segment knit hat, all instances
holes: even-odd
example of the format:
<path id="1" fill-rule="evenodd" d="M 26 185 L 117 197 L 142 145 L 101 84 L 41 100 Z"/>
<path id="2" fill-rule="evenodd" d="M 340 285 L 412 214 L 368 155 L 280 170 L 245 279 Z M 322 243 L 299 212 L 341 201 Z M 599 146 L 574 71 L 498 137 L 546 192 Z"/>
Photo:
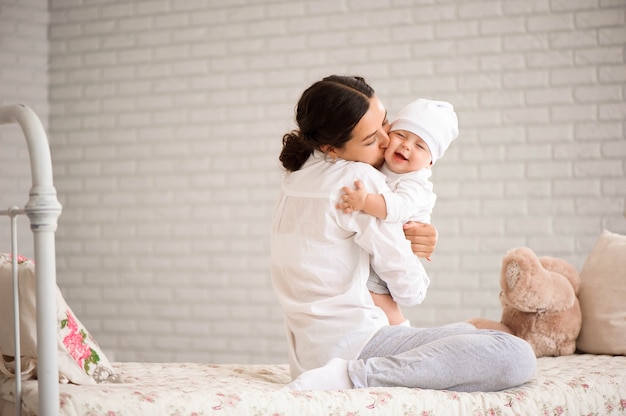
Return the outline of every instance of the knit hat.
<path id="1" fill-rule="evenodd" d="M 405 130 L 414 133 L 424 140 L 430 149 L 433 164 L 442 157 L 445 151 L 453 140 L 457 138 L 459 132 L 457 115 L 454 111 L 452 104 L 441 101 L 435 101 L 423 99 L 419 99 L 402 108 L 395 119 L 392 121 L 390 131 L 401 130 Z"/>

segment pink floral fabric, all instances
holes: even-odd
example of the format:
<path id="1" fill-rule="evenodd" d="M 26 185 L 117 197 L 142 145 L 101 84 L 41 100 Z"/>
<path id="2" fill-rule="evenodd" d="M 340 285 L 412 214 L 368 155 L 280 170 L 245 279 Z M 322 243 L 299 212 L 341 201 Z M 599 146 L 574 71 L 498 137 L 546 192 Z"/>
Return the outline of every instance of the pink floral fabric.
<path id="1" fill-rule="evenodd" d="M 18 254 L 17 257 L 17 261 L 18 265 L 29 261 L 34 263 L 34 261 L 27 258 L 27 257 Z M 9 254 L 8 256 L 9 260 L 12 260 L 12 254 Z"/>
<path id="2" fill-rule="evenodd" d="M 58 287 L 55 294 L 57 307 L 56 314 L 57 326 L 59 381 L 80 384 L 92 384 L 106 382 L 112 383 L 118 380 L 105 355 L 89 332 L 72 311 L 65 301 Z M 34 262 L 23 256 L 17 255 L 20 302 L 20 318 L 22 369 L 22 379 L 34 378 L 36 374 L 37 341 L 36 332 L 36 282 Z M 14 372 L 12 365 L 15 352 L 13 336 L 13 285 L 12 254 L 0 253 L 0 349 L 2 355 L 0 364 L 10 372 Z"/>
<path id="3" fill-rule="evenodd" d="M 113 367 L 121 378 L 122 384 L 76 385 L 60 384 L 60 415 L 65 416 L 206 415 L 334 415 L 338 416 L 391 415 L 397 416 L 504 415 L 572 415 L 597 416 L 626 414 L 626 356 L 586 355 L 543 357 L 538 360 L 538 374 L 528 383 L 510 390 L 488 393 L 469 393 L 401 388 L 373 388 L 331 391 L 290 391 L 283 387 L 290 380 L 287 365 L 217 365 L 193 363 L 114 363 Z M 35 415 L 37 407 L 37 382 L 33 380 L 23 384 L 25 415 Z M 14 388 L 13 380 L 0 379 L 0 398 L 10 402 Z"/>
<path id="4" fill-rule="evenodd" d="M 73 315 L 69 309 L 65 313 L 68 318 L 61 320 L 60 325 L 61 329 L 67 328 L 70 332 L 63 338 L 63 342 L 68 352 L 80 367 L 84 368 L 85 372 L 90 373 L 90 364 L 97 364 L 100 360 L 97 351 L 89 346 L 86 341 L 87 337 L 87 333 L 79 327 Z"/>

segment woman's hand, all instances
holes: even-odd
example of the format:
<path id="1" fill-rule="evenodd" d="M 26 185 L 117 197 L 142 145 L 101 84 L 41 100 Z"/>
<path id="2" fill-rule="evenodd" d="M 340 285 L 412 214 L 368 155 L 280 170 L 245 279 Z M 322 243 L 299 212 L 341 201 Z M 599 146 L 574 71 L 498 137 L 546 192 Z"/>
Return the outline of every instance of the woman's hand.
<path id="1" fill-rule="evenodd" d="M 411 222 L 407 222 L 403 227 L 406 238 L 411 241 L 412 251 L 419 257 L 429 259 L 436 247 L 438 235 L 436 228 L 430 224 Z"/>

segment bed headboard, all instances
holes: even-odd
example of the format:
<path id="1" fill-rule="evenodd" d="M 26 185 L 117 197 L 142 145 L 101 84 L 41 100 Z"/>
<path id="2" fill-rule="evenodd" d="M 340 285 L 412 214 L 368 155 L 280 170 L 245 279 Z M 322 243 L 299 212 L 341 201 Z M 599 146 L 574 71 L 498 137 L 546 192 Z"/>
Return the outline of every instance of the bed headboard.
<path id="1" fill-rule="evenodd" d="M 23 210 L 12 207 L 0 213 L 13 217 L 23 212 L 29 219 L 34 241 L 34 253 L 36 268 L 37 336 L 39 416 L 57 416 L 59 412 L 59 399 L 56 318 L 56 281 L 55 236 L 58 218 L 62 210 L 53 183 L 52 164 L 48 139 L 40 119 L 30 108 L 22 104 L 0 106 L 0 125 L 15 123 L 19 125 L 26 139 L 30 161 L 32 185 L 29 194 L 29 199 Z"/>

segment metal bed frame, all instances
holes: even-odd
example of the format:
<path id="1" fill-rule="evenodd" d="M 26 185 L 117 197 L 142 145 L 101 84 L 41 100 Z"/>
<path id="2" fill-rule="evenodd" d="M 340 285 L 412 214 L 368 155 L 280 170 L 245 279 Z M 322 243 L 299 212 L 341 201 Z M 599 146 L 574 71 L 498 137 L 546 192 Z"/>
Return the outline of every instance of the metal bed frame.
<path id="1" fill-rule="evenodd" d="M 56 324 L 56 279 L 55 236 L 57 222 L 62 210 L 53 183 L 52 164 L 48 139 L 40 119 L 33 110 L 21 103 L 0 107 L 0 124 L 18 124 L 21 128 L 27 143 L 30 160 L 32 186 L 29 193 L 29 199 L 24 208 L 12 206 L 5 210 L 0 210 L 0 214 L 11 218 L 11 249 L 13 256 L 13 282 L 15 327 L 16 415 L 21 416 L 21 378 L 18 374 L 21 368 L 20 353 L 19 307 L 17 269 L 17 247 L 16 220 L 19 215 L 24 214 L 29 218 L 34 240 L 34 259 L 37 266 L 35 270 L 36 281 L 38 380 L 39 402 L 39 416 L 59 416 L 59 391 Z"/>

